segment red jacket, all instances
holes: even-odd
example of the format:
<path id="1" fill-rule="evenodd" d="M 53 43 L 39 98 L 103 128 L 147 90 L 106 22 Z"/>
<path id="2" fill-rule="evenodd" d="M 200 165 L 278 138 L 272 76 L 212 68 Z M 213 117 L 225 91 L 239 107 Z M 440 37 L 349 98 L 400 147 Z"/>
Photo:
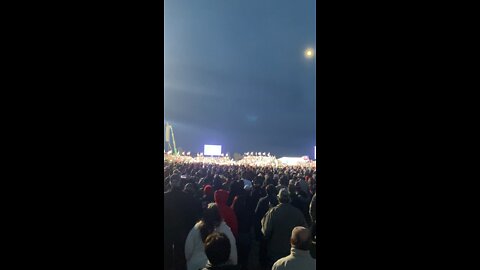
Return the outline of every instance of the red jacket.
<path id="1" fill-rule="evenodd" d="M 237 237 L 238 233 L 238 228 L 237 219 L 234 210 L 227 206 L 227 204 L 226 204 L 229 194 L 227 191 L 223 190 L 220 189 L 215 192 L 214 197 L 215 202 L 220 212 L 221 217 L 223 218 L 225 222 L 230 228 L 235 237 Z"/>

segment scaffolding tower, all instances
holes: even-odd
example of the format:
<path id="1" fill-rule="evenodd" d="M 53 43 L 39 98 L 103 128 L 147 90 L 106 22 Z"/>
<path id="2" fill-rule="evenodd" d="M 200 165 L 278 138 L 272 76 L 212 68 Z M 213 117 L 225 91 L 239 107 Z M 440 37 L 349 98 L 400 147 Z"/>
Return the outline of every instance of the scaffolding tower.
<path id="1" fill-rule="evenodd" d="M 168 150 L 166 151 L 171 151 L 174 155 L 178 154 L 174 137 L 173 127 L 167 122 L 165 126 L 165 141 L 168 146 Z M 172 141 L 173 143 L 173 148 L 172 145 Z"/>

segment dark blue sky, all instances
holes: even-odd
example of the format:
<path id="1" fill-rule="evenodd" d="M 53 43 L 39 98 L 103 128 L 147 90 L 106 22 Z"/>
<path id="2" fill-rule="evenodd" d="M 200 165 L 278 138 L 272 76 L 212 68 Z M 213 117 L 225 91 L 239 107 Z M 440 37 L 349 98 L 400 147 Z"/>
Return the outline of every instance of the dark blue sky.
<path id="1" fill-rule="evenodd" d="M 203 152 L 203 144 L 221 144 L 223 152 L 242 153 L 249 151 L 270 152 L 278 156 L 297 156 L 308 155 L 313 158 L 313 149 L 316 144 L 315 135 L 316 126 L 315 60 L 304 58 L 304 52 L 307 47 L 315 48 L 315 0 L 164 0 L 164 106 L 165 120 L 173 125 L 177 147 L 194 152 Z"/>

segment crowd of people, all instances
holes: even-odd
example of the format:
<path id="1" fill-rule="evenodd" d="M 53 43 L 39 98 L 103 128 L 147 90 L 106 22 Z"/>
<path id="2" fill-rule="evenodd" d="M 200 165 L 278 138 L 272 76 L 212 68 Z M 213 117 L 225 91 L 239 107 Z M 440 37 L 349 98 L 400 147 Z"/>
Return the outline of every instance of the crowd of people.
<path id="1" fill-rule="evenodd" d="M 250 155 L 248 156 L 244 156 L 239 162 L 238 160 L 238 164 L 243 165 L 255 164 L 255 166 L 278 166 L 279 163 L 275 156 L 269 156 L 260 155 L 256 156 L 254 155 Z"/>
<path id="2" fill-rule="evenodd" d="M 220 165 L 238 165 L 260 167 L 276 167 L 274 168 L 289 166 L 294 166 L 308 168 L 315 168 L 317 163 L 313 160 L 303 160 L 295 164 L 287 164 L 282 161 L 282 159 L 278 159 L 274 156 L 270 155 L 270 153 L 267 154 L 258 152 L 258 153 L 245 154 L 240 157 L 240 159 L 236 160 L 233 158 L 228 156 L 228 154 L 219 156 L 206 156 L 198 153 L 194 156 L 190 155 L 190 151 L 188 154 L 182 153 L 177 154 L 173 154 L 169 151 L 170 152 L 164 152 L 164 161 L 170 162 L 193 163 L 198 163 Z"/>
<path id="3" fill-rule="evenodd" d="M 284 167 L 229 164 L 211 164 L 186 162 L 182 160 L 165 159 L 164 171 L 164 269 L 171 270 L 236 269 L 240 270 L 293 269 L 314 269 L 316 264 L 314 248 L 316 248 L 316 193 L 317 179 L 315 167 L 288 166 Z"/>

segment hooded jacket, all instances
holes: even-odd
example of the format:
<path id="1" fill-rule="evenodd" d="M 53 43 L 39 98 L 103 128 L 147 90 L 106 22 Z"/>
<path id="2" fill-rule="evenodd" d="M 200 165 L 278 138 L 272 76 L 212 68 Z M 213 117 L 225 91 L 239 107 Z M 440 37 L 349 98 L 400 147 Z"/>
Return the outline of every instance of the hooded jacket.
<path id="1" fill-rule="evenodd" d="M 229 196 L 228 192 L 223 190 L 219 190 L 215 192 L 214 197 L 215 203 L 216 203 L 219 210 L 221 216 L 225 222 L 230 228 L 235 237 L 239 236 L 238 235 L 238 225 L 236 217 L 234 210 L 229 207 L 228 207 L 226 203 Z"/>

